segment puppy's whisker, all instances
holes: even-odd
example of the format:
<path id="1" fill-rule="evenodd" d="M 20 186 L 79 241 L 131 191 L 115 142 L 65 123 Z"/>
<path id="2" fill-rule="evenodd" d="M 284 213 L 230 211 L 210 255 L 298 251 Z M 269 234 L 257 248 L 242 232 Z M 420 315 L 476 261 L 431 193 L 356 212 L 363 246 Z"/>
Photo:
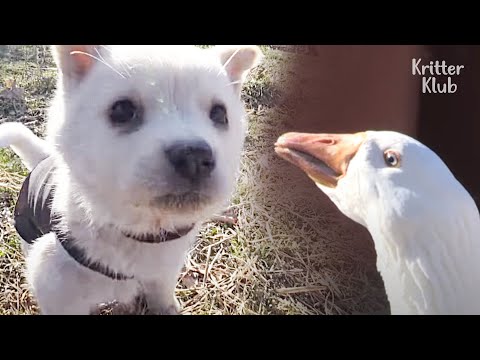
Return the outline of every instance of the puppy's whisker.
<path id="1" fill-rule="evenodd" d="M 122 67 L 124 71 L 125 71 L 129 78 L 130 76 L 131 78 L 131 74 L 129 70 L 131 69 L 131 67 L 127 65 L 128 64 L 124 61 L 120 59 L 116 58 L 114 59 L 117 60 Z"/>
<path id="2" fill-rule="evenodd" d="M 128 69 L 126 69 L 124 62 L 117 58 L 113 58 L 116 60 L 117 60 L 120 65 L 128 76 L 131 77 L 130 72 L 129 74 Z M 104 63 L 106 63 L 106 61 L 96 47 L 95 50 L 97 53 L 97 54 Z"/>
<path id="3" fill-rule="evenodd" d="M 232 82 L 226 85 L 228 86 L 226 87 L 231 86 L 241 84 L 241 81 L 239 80 Z"/>
<path id="4" fill-rule="evenodd" d="M 73 51 L 70 53 L 71 55 L 80 54 L 85 55 L 90 57 L 94 59 L 103 64 L 109 68 L 120 76 L 125 79 L 126 77 L 111 65 L 107 63 L 107 62 L 96 56 L 88 53 L 87 52 L 77 51 Z"/>
<path id="5" fill-rule="evenodd" d="M 112 54 L 113 52 L 111 48 L 105 45 L 100 45 L 101 48 L 105 50 L 106 50 Z"/>
<path id="6" fill-rule="evenodd" d="M 116 59 L 123 68 L 123 69 L 130 78 L 131 76 L 131 74 L 129 73 L 124 61 L 123 61 L 117 57 L 114 58 Z M 107 46 L 103 45 L 100 46 L 100 47 L 105 50 L 109 52 L 111 54 L 113 54 L 113 52 L 111 48 Z M 95 49 L 97 53 L 102 60 L 104 60 L 104 59 L 98 51 L 99 50 Z"/>
<path id="7" fill-rule="evenodd" d="M 222 71 L 225 71 L 226 68 L 232 60 L 237 54 L 239 52 L 240 48 L 239 48 L 234 51 L 234 52 L 223 65 L 222 67 Z M 221 74 L 221 71 L 218 73 Z"/>
<path id="8" fill-rule="evenodd" d="M 136 64 L 133 64 L 128 66 L 129 70 L 133 70 L 137 68 L 142 66 L 142 64 L 140 63 Z"/>
<path id="9" fill-rule="evenodd" d="M 129 68 L 123 61 L 119 60 L 118 61 L 119 63 L 122 68 L 128 77 L 131 77 L 131 73 L 129 72 Z"/>

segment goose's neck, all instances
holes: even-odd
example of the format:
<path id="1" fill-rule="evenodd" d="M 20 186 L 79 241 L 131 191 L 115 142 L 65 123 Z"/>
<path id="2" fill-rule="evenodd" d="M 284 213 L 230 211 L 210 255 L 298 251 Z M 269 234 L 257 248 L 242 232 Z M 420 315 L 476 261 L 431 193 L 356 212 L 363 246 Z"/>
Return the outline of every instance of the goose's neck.
<path id="1" fill-rule="evenodd" d="M 375 226 L 369 228 L 374 240 L 377 254 L 377 267 L 382 276 L 390 304 L 392 314 L 480 314 L 480 221 L 476 219 L 470 224 L 464 222 L 459 226 L 444 227 L 427 224 L 415 230 L 399 227 L 394 231 L 386 226 Z"/>

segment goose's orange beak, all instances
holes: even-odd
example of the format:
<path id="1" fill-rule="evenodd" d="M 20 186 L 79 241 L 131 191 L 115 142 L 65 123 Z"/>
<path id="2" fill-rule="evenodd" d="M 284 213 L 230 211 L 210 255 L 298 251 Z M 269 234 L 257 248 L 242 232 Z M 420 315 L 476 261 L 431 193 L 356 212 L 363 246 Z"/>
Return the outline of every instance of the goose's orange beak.
<path id="1" fill-rule="evenodd" d="M 281 135 L 275 144 L 275 151 L 279 156 L 297 166 L 301 169 L 314 181 L 323 185 L 331 187 L 336 187 L 339 179 L 345 176 L 350 161 L 355 155 L 366 137 L 366 133 L 362 132 L 353 134 L 328 134 L 296 133 L 292 132 Z"/>

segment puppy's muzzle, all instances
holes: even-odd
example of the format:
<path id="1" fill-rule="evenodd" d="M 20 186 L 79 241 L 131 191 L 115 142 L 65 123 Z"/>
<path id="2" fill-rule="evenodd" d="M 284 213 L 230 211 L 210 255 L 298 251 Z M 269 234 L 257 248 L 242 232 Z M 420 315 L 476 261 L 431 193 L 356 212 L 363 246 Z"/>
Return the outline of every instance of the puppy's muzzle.
<path id="1" fill-rule="evenodd" d="M 212 149 L 204 140 L 193 140 L 189 141 L 180 141 L 175 143 L 166 149 L 165 148 L 165 153 L 168 160 L 177 174 L 184 178 L 193 182 L 199 182 L 209 177 L 215 167 L 215 161 Z"/>

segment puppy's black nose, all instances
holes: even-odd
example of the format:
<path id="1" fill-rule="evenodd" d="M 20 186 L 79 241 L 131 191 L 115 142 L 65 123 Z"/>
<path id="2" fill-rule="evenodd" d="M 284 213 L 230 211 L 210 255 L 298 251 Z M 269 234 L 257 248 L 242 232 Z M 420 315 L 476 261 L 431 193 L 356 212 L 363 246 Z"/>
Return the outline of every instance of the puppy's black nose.
<path id="1" fill-rule="evenodd" d="M 183 177 L 192 181 L 197 181 L 208 177 L 215 167 L 215 161 L 211 147 L 204 140 L 197 140 L 193 141 L 186 141 L 176 142 L 165 150 L 166 155 L 176 172 Z"/>

